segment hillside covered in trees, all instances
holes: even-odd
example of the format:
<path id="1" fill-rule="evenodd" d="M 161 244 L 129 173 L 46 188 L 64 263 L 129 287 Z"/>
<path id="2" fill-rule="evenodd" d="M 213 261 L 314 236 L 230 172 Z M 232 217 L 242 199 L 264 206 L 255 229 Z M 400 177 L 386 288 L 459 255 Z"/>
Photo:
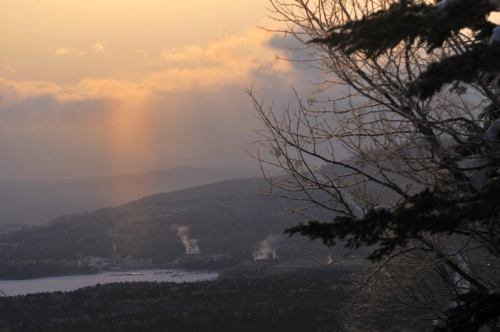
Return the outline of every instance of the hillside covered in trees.
<path id="1" fill-rule="evenodd" d="M 76 291 L 32 294 L 0 299 L 0 331 L 24 332 L 45 330 L 50 331 L 91 331 L 95 332 L 116 331 L 267 331 L 311 331 L 314 326 L 325 332 L 340 331 L 339 314 L 334 312 L 343 306 L 347 298 L 347 282 L 343 277 L 348 271 L 332 267 L 287 268 L 270 263 L 257 263 L 250 267 L 235 267 L 225 271 L 224 277 L 214 281 L 187 283 L 148 282 L 116 283 L 82 288 Z"/>
<path id="2" fill-rule="evenodd" d="M 7 274 L 1 272 L 22 265 L 29 266 L 26 262 L 55 261 L 75 261 L 85 256 L 96 256 L 107 257 L 116 251 L 124 256 L 131 255 L 136 258 L 153 258 L 154 263 L 168 262 L 186 251 L 175 227 L 184 226 L 189 231 L 185 234 L 192 240 L 196 240 L 200 251 L 207 253 L 224 253 L 244 259 L 251 258 L 259 243 L 270 235 L 280 235 L 284 229 L 301 221 L 300 216 L 294 215 L 272 216 L 286 211 L 289 206 L 300 207 L 299 203 L 281 198 L 268 197 L 256 193 L 263 184 L 259 179 L 248 179 L 230 180 L 169 193 L 153 195 L 121 206 L 101 209 L 85 213 L 64 216 L 53 220 L 45 225 L 26 228 L 0 236 L 0 277 L 8 278 Z M 285 255 L 299 255 L 313 251 L 320 252 L 324 246 L 299 237 L 284 240 L 280 242 L 280 254 Z M 57 269 L 64 271 L 64 266 Z M 322 254 L 326 258 L 327 252 Z"/>

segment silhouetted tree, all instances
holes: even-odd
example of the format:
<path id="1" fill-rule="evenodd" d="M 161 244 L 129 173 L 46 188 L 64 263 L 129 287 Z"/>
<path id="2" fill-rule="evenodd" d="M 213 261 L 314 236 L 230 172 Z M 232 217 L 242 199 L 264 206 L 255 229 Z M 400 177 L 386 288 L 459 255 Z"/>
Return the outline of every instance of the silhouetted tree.
<path id="1" fill-rule="evenodd" d="M 272 160 L 258 154 L 259 161 L 280 167 L 289 177 L 268 178 L 273 196 L 273 187 L 287 190 L 291 199 L 305 199 L 295 192 L 306 193 L 311 207 L 332 211 L 338 215 L 332 220 L 310 219 L 309 224 L 300 224 L 284 231 L 291 235 L 298 233 L 313 239 L 320 239 L 329 247 L 341 242 L 352 251 L 367 245 L 373 248 L 367 258 L 373 263 L 370 272 L 357 279 L 358 302 L 353 305 L 353 319 L 345 323 L 352 330 L 365 330 L 376 326 L 383 330 L 411 330 L 462 331 L 495 330 L 499 328 L 500 306 L 500 209 L 499 205 L 500 125 L 499 75 L 500 69 L 500 28 L 488 20 L 489 14 L 499 10 L 500 2 L 491 0 L 446 0 L 439 3 L 412 0 L 390 1 L 355 0 L 281 1 L 271 0 L 277 19 L 287 22 L 289 32 L 309 49 L 313 61 L 325 70 L 325 80 L 305 103 L 298 99 L 298 108 L 277 111 L 254 98 L 254 105 L 264 125 L 258 143 L 271 150 Z M 323 102 L 315 98 L 338 86 L 348 92 L 343 96 L 327 96 Z M 340 145 L 354 156 L 347 160 L 340 160 L 334 155 Z M 308 216 L 307 209 L 291 211 Z"/>

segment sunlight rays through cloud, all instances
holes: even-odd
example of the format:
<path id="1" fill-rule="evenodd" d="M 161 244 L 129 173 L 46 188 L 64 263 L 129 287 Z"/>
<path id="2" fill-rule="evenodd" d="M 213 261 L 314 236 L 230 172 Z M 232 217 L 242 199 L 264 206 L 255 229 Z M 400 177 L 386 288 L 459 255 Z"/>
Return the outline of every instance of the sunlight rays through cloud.
<path id="1" fill-rule="evenodd" d="M 243 165 L 249 162 L 245 149 L 247 142 L 253 139 L 252 127 L 255 122 L 248 97 L 243 90 L 245 85 L 254 84 L 264 90 L 277 92 L 295 82 L 290 63 L 274 60 L 279 51 L 271 45 L 272 35 L 256 28 L 241 34 L 237 34 L 207 44 L 165 49 L 158 57 L 157 67 L 139 80 L 88 77 L 74 84 L 63 85 L 48 81 L 25 80 L 15 81 L 6 77 L 0 77 L 0 116 L 2 124 L 0 134 L 0 150 L 4 152 L 0 157 L 3 166 L 0 176 L 13 177 L 25 176 L 36 177 L 68 177 L 78 175 L 121 174 L 143 170 L 161 169 L 185 165 Z M 70 48 L 61 48 L 53 52 L 60 56 L 74 56 L 83 52 Z M 106 52 L 105 43 L 98 43 L 90 47 L 97 53 Z M 136 48 L 136 53 L 147 58 L 153 58 L 150 52 Z"/>

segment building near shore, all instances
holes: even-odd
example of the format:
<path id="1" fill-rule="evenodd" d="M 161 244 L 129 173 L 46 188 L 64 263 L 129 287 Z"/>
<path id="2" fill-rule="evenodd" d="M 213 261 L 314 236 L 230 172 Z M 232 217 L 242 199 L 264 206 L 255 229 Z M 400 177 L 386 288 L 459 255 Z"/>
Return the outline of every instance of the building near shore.
<path id="1" fill-rule="evenodd" d="M 127 258 L 123 258 L 121 263 L 122 267 L 122 268 L 131 269 L 148 269 L 152 267 L 152 260 L 151 258 L 145 259 L 134 260 Z"/>
<path id="2" fill-rule="evenodd" d="M 87 274 L 98 274 L 102 272 L 103 263 L 103 259 L 99 257 L 90 256 L 86 256 L 81 258 L 81 259 L 77 261 L 80 271 L 80 273 Z"/>
<path id="3" fill-rule="evenodd" d="M 226 254 L 217 254 L 213 255 L 208 255 L 204 257 L 205 260 L 219 262 L 217 261 L 222 261 L 231 259 L 231 256 Z"/>
<path id="4" fill-rule="evenodd" d="M 191 254 L 187 253 L 183 253 L 181 256 L 183 262 L 190 262 L 200 260 L 204 258 L 204 254 L 202 253 L 197 253 Z"/>

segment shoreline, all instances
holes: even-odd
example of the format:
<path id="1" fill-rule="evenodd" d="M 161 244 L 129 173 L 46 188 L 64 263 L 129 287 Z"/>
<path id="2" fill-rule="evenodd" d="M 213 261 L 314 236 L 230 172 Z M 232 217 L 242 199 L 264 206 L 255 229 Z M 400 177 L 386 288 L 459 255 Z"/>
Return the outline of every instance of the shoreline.
<path id="1" fill-rule="evenodd" d="M 178 269 L 150 269 L 146 270 L 132 270 L 128 273 L 118 273 L 111 271 L 98 274 L 62 276 L 22 280 L 0 280 L 0 288 L 7 296 L 14 296 L 38 293 L 62 291 L 63 292 L 76 290 L 80 288 L 102 284 L 118 282 L 174 282 L 178 283 L 183 282 L 193 282 L 209 280 L 213 280 L 219 276 L 219 271 L 208 271 L 204 272 L 196 271 L 182 271 Z"/>

